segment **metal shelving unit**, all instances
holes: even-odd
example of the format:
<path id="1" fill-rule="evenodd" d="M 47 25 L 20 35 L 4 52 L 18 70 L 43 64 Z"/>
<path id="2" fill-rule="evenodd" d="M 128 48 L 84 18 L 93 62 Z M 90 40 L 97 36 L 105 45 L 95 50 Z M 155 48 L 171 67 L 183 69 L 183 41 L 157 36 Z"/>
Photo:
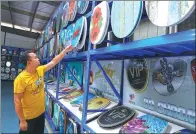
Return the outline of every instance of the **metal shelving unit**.
<path id="1" fill-rule="evenodd" d="M 118 105 L 122 105 L 123 95 L 122 97 L 123 87 L 123 77 L 124 71 L 123 73 L 124 63 L 122 69 L 122 76 L 120 94 L 119 94 L 108 76 L 100 64 L 98 60 L 123 60 L 129 58 L 151 57 L 178 56 L 182 56 L 195 55 L 196 48 L 195 43 L 195 29 L 185 31 L 156 37 L 135 41 L 129 42 L 125 37 L 124 43 L 118 44 L 104 48 L 92 49 L 92 45 L 89 39 L 88 44 L 88 51 L 75 53 L 70 54 L 65 56 L 61 63 L 58 64 L 58 69 L 57 78 L 60 76 L 60 64 L 66 64 L 66 62 L 75 61 L 86 61 L 86 65 L 87 69 L 85 76 L 86 76 L 85 84 L 83 85 L 84 91 L 84 101 L 82 114 L 80 118 L 76 115 L 74 110 L 69 106 L 58 99 L 59 87 L 59 79 L 57 79 L 57 87 L 56 96 L 55 98 L 55 93 L 51 93 L 50 91 L 45 91 L 50 95 L 54 101 L 62 107 L 77 123 L 81 125 L 81 133 L 85 130 L 93 133 L 95 132 L 94 127 L 90 127 L 95 125 L 95 120 L 89 123 L 88 120 L 87 112 L 101 112 L 106 110 L 90 110 L 92 111 L 87 110 L 87 101 L 89 89 L 89 85 L 90 73 L 92 61 L 95 61 L 110 86 L 118 98 L 119 100 Z M 89 19 L 93 11 L 89 11 L 85 16 Z M 42 60 L 42 62 L 47 62 L 51 60 L 51 58 L 47 58 Z M 94 1 L 92 3 L 92 10 L 98 2 Z M 144 14 L 143 18 L 147 17 Z M 111 1 L 110 4 L 111 7 Z"/>
<path id="2" fill-rule="evenodd" d="M 25 69 L 23 68 L 19 68 L 18 65 L 20 62 L 20 60 L 19 60 L 21 56 L 20 53 L 21 52 L 23 52 L 29 49 L 21 48 L 14 47 L 8 46 L 3 46 L 5 45 L 1 46 L 1 50 L 4 49 L 8 50 L 6 51 L 10 51 L 14 52 L 12 51 L 17 51 L 16 55 L 12 54 L 8 54 L 9 53 L 7 52 L 7 54 L 0 54 L 2 55 L 0 56 L 5 56 L 7 58 L 8 57 L 12 57 L 13 58 L 14 56 L 14 61 L 16 65 L 15 67 L 9 67 L 11 70 L 11 68 L 15 68 L 16 69 L 15 72 L 16 76 L 19 74 L 18 69 Z M 13 79 L 9 79 L 11 78 L 7 79 L 3 79 L 1 80 L 9 81 L 9 80 L 13 81 Z M 0 65 L 4 68 L 7 68 L 6 65 L 2 66 L 4 65 Z M 8 59 L 3 59 L 5 60 L 0 60 L 6 62 L 7 60 Z M 5 72 L 4 72 L 1 74 L 9 74 Z M 14 62 L 12 60 L 9 60 L 11 63 L 11 61 Z M 11 71 L 10 69 L 9 76 Z"/>

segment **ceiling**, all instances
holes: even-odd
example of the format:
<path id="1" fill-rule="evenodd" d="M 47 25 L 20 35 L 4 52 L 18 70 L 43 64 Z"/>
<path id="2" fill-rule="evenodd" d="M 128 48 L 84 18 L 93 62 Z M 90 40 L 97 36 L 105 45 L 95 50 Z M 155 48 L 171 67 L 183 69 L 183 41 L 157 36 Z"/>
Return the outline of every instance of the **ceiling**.
<path id="1" fill-rule="evenodd" d="M 31 32 L 39 32 L 43 31 L 50 18 L 58 7 L 61 2 L 62 1 L 2 1 L 1 4 L 1 22 L 5 23 L 9 23 L 11 28 L 25 30 Z"/>

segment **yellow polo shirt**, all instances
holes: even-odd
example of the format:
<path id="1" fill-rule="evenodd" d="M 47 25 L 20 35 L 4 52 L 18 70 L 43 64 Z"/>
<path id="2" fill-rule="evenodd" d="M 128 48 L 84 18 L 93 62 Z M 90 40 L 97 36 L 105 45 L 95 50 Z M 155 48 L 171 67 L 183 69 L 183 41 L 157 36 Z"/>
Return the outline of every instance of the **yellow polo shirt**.
<path id="1" fill-rule="evenodd" d="M 25 70 L 20 73 L 14 81 L 14 93 L 24 93 L 24 96 L 22 100 L 21 100 L 23 111 L 23 112 L 25 119 L 32 119 L 37 117 L 43 113 L 44 113 L 45 109 L 45 104 L 44 85 L 44 75 L 46 68 L 46 66 L 42 65 L 44 66 L 40 66 L 36 69 L 36 73 L 32 75 L 26 71 Z"/>

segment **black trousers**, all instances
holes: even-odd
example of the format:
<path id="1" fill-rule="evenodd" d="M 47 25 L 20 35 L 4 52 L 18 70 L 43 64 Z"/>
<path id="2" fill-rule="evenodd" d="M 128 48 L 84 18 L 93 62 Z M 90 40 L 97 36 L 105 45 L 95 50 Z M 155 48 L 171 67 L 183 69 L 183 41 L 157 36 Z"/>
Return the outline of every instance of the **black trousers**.
<path id="1" fill-rule="evenodd" d="M 36 118 L 28 120 L 26 120 L 28 125 L 27 130 L 25 131 L 20 130 L 19 133 L 20 134 L 44 134 L 44 130 L 45 120 L 45 113 L 42 114 Z"/>

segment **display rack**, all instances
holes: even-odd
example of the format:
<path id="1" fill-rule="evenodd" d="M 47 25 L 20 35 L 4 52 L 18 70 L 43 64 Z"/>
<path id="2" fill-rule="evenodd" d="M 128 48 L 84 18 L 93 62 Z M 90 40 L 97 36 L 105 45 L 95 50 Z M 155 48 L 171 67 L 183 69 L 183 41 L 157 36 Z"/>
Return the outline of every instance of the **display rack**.
<path id="1" fill-rule="evenodd" d="M 59 132 L 55 130 L 55 126 L 52 119 L 50 117 L 48 113 L 46 111 L 45 114 L 45 118 L 47 119 L 48 123 L 48 125 L 49 123 L 51 128 L 53 132 L 53 133 L 57 133 Z"/>
<path id="2" fill-rule="evenodd" d="M 1 64 L 1 68 L 2 66 L 5 70 L 5 68 L 10 68 L 10 72 L 8 73 L 4 72 L 6 71 L 0 73 L 3 74 L 7 74 L 5 75 L 9 74 L 10 77 L 11 75 L 11 68 L 14 68 L 15 70 L 14 73 L 15 73 L 15 77 L 19 74 L 18 69 L 24 69 L 24 66 L 20 67 L 19 68 L 19 64 L 22 65 L 21 60 L 20 61 L 21 56 L 20 53 L 25 51 L 29 49 L 21 48 L 7 46 L 3 46 L 2 45 L 1 50 L 4 49 L 6 49 L 7 53 L 6 54 L 2 54 L 1 52 L 1 56 L 5 56 L 6 59 L 2 59 L 1 57 L 1 62 L 5 62 L 6 63 L 7 61 L 11 61 L 9 62 L 13 63 L 14 61 L 15 65 L 14 67 L 12 65 L 9 67 L 8 67 L 5 65 Z M 2 80 L 15 80 L 13 79 L 15 78 L 11 79 L 9 76 L 9 79 L 5 79 L 1 77 Z M 11 57 L 11 59 L 10 60 L 7 60 L 7 57 Z M 11 51 L 11 54 L 8 52 Z M 15 51 L 15 54 L 12 53 Z"/>
<path id="3" fill-rule="evenodd" d="M 107 47 L 103 48 L 93 49 L 90 40 L 88 42 L 88 51 L 69 54 L 64 57 L 61 63 L 58 64 L 57 83 L 57 89 L 56 94 L 52 91 L 48 91 L 46 85 L 46 91 L 56 103 L 64 109 L 81 127 L 82 134 L 84 130 L 94 133 L 104 132 L 108 133 L 109 132 L 118 133 L 119 129 L 115 129 L 106 131 L 99 127 L 97 120 L 89 121 L 91 117 L 86 114 L 93 111 L 100 112 L 97 114 L 92 114 L 94 118 L 99 115 L 103 110 L 90 110 L 92 111 L 87 110 L 87 104 L 89 89 L 89 85 L 90 73 L 92 61 L 95 61 L 98 67 L 101 71 L 110 86 L 118 98 L 119 100 L 118 106 L 122 104 L 123 96 L 122 97 L 123 87 L 123 77 L 124 71 L 123 73 L 124 63 L 122 69 L 122 73 L 120 94 L 119 94 L 99 62 L 99 60 L 122 60 L 130 58 L 152 57 L 177 56 L 186 56 L 195 55 L 196 48 L 195 47 L 195 29 L 189 30 L 172 34 L 155 37 L 131 42 L 125 38 L 123 43 L 119 43 L 112 46 Z M 83 84 L 84 94 L 84 99 L 83 110 L 80 114 L 74 111 L 77 111 L 71 107 L 69 103 L 66 103 L 62 100 L 58 98 L 59 91 L 59 87 L 60 65 L 72 61 L 86 61 L 86 65 L 87 69 L 85 76 L 85 83 Z M 174 127 L 171 132 L 178 129 L 183 128 L 171 123 L 170 124 Z M 85 16 L 89 19 L 93 11 L 89 11 Z M 51 58 L 42 59 L 42 62 L 48 62 L 53 58 L 49 57 Z M 92 3 L 92 10 L 96 6 L 98 2 L 94 1 Z M 144 114 L 138 111 L 136 111 L 141 115 Z M 147 16 L 143 16 L 144 19 Z M 106 40 L 104 41 L 112 43 Z M 111 7 L 111 2 L 110 5 Z"/>
<path id="4" fill-rule="evenodd" d="M 101 133 L 99 132 L 106 133 L 118 133 L 120 129 L 120 127 L 114 128 L 115 129 L 111 129 L 107 130 L 109 129 L 104 129 L 99 126 L 97 122 L 97 119 L 94 120 L 86 125 L 90 127 L 91 127 L 92 130 L 96 133 Z M 168 125 L 169 126 L 168 129 L 170 130 L 166 130 L 166 132 L 169 131 L 171 133 L 173 133 L 181 129 L 183 129 L 183 127 L 181 127 L 172 123 L 169 122 Z M 136 110 L 137 114 L 136 117 L 138 117 L 146 114 Z"/>

